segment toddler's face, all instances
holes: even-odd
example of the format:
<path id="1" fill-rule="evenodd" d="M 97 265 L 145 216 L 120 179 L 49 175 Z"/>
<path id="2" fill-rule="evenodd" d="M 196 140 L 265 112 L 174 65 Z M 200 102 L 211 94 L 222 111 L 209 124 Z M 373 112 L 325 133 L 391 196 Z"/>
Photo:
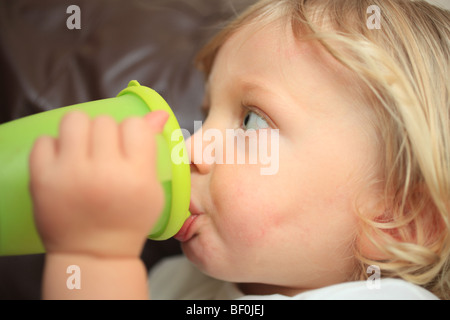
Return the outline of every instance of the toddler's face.
<path id="1" fill-rule="evenodd" d="M 355 197 L 364 185 L 364 177 L 376 161 L 377 151 L 373 133 L 364 116 L 344 69 L 316 44 L 296 41 L 291 29 L 282 22 L 262 26 L 257 24 L 243 28 L 228 40 L 219 52 L 207 85 L 207 101 L 210 111 L 201 131 L 203 136 L 212 128 L 219 130 L 225 138 L 227 129 L 256 129 L 261 139 L 261 132 L 268 133 L 269 149 L 279 152 L 278 172 L 272 175 L 261 175 L 262 164 L 237 163 L 209 164 L 201 159 L 202 153 L 194 152 L 196 139 L 203 139 L 201 148 L 206 149 L 212 142 L 196 133 L 187 142 L 191 157 L 192 187 L 192 200 L 197 212 L 204 213 L 193 220 L 182 245 L 186 256 L 206 273 L 214 277 L 238 283 L 244 292 L 252 293 L 276 292 L 290 294 L 304 289 L 315 288 L 347 280 L 354 265 L 352 247 L 357 229 L 357 220 L 353 206 Z M 276 149 L 270 138 L 275 129 L 279 130 L 279 140 Z M 225 158 L 227 147 L 237 148 L 229 138 L 222 147 Z"/>

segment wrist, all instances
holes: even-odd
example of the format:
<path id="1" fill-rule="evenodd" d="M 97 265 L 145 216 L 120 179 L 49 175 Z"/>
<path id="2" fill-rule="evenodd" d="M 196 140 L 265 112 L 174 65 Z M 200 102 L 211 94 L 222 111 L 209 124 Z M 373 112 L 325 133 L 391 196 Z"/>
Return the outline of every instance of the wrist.
<path id="1" fill-rule="evenodd" d="M 120 260 L 125 259 L 139 259 L 146 241 L 146 237 L 140 237 L 130 232 L 108 232 L 97 231 L 89 232 L 83 231 L 73 235 L 67 239 L 60 237 L 55 241 L 43 238 L 44 245 L 47 255 L 70 256 L 76 256 L 80 258 L 87 258 L 112 260 L 116 259 Z"/>

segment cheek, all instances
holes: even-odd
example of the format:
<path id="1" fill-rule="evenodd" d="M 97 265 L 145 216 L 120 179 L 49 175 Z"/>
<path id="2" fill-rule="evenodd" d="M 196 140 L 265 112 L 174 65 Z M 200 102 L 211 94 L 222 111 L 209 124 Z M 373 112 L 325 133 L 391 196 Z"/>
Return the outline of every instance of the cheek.
<path id="1" fill-rule="evenodd" d="M 215 224 L 218 232 L 223 241 L 236 246 L 243 246 L 250 247 L 258 245 L 264 239 L 268 236 L 269 231 L 273 230 L 284 219 L 280 208 L 279 202 L 274 200 L 280 197 L 279 193 L 284 193 L 279 186 L 282 179 L 282 175 L 268 176 L 260 176 L 259 166 L 251 165 L 216 165 L 214 176 L 211 181 L 211 193 L 215 208 L 215 214 L 213 218 Z"/>

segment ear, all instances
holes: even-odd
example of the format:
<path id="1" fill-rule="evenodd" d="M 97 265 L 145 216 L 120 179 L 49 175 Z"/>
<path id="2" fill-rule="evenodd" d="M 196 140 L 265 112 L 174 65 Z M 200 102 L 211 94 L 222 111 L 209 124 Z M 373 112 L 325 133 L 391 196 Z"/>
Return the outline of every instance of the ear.
<path id="1" fill-rule="evenodd" d="M 395 204 L 389 207 L 378 208 L 382 214 L 371 217 L 363 217 L 361 223 L 361 228 L 359 233 L 358 244 L 359 253 L 364 257 L 373 260 L 388 260 L 394 258 L 394 254 L 388 247 L 400 243 L 409 243 L 421 246 L 427 248 L 436 252 L 436 248 L 442 247 L 443 240 L 448 236 L 449 232 L 448 220 L 445 219 L 445 214 L 441 213 L 425 189 L 421 187 L 416 189 L 416 192 L 411 192 L 410 196 L 406 199 L 406 205 L 400 206 Z"/>
<path id="2" fill-rule="evenodd" d="M 390 256 L 389 252 L 387 250 L 387 245 L 393 243 L 402 241 L 395 235 L 399 232 L 397 228 L 391 229 L 387 229 L 382 226 L 391 223 L 382 217 L 386 216 L 384 214 L 372 220 L 368 219 L 363 222 L 361 222 L 358 239 L 358 250 L 360 255 L 368 259 L 377 261 L 388 260 Z"/>

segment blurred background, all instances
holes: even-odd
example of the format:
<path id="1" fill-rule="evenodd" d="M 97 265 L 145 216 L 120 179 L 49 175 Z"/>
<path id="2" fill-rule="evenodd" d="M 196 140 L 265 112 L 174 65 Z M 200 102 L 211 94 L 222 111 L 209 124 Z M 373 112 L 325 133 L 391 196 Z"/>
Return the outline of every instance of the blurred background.
<path id="1" fill-rule="evenodd" d="M 158 91 L 175 111 L 186 112 L 179 118 L 181 127 L 190 130 L 194 119 L 201 120 L 198 110 L 202 97 L 202 76 L 193 68 L 193 60 L 196 53 L 211 35 L 215 33 L 225 21 L 231 18 L 253 0 L 88 0 L 0 0 L 0 43 L 1 87 L 2 107 L 0 111 L 0 123 L 40 111 L 97 99 L 114 97 L 133 79 Z M 77 5 L 81 12 L 81 29 L 69 30 L 66 24 L 71 15 L 65 12 L 70 5 Z"/>
<path id="2" fill-rule="evenodd" d="M 450 10 L 450 0 L 427 0 L 427 2 L 429 2 L 435 5 L 439 6 L 448 10 Z"/>
<path id="3" fill-rule="evenodd" d="M 172 108 L 182 127 L 192 133 L 194 121 L 203 119 L 200 110 L 203 92 L 203 76 L 194 68 L 193 61 L 196 53 L 223 24 L 256 0 L 38 0 L 0 0 L 0 123 L 50 109 L 98 99 L 114 97 L 132 80 L 137 80 L 143 85 L 153 88 L 163 96 Z M 30 255 L 17 257 L 0 257 L 0 299 L 39 299 L 44 255 Z M 180 253 L 179 244 L 174 239 L 162 242 L 148 241 L 141 257 L 148 268 L 164 256 Z M 81 29 L 68 29 L 66 23 L 71 14 L 65 12 L 70 5 L 77 5 L 81 11 Z M 429 0 L 450 9 L 450 0 Z"/>

